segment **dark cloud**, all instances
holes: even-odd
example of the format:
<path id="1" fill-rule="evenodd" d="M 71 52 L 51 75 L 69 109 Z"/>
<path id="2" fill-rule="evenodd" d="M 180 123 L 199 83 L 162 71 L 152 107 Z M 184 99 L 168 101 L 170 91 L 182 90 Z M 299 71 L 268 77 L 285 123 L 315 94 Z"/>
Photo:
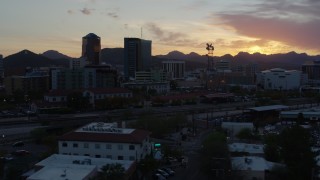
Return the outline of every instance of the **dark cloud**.
<path id="1" fill-rule="evenodd" d="M 273 0 L 269 1 L 264 1 L 261 3 L 254 6 L 257 9 L 253 12 L 260 14 L 267 14 L 275 16 L 280 15 L 285 15 L 290 16 L 294 18 L 297 18 L 294 16 L 302 16 L 310 18 L 319 18 L 320 14 L 319 10 L 320 6 L 319 0 L 302 0 L 298 1 L 288 0 L 276 0 L 278 1 Z"/>
<path id="2" fill-rule="evenodd" d="M 67 10 L 67 13 L 70 14 L 74 14 L 74 11 L 72 10 Z"/>
<path id="3" fill-rule="evenodd" d="M 216 39 L 213 43 L 221 48 L 246 48 L 252 46 L 261 46 L 259 47 L 268 46 L 270 42 L 271 41 L 263 40 L 254 40 L 250 41 L 246 40 L 238 40 L 229 42 L 224 40 L 225 39 Z"/>
<path id="4" fill-rule="evenodd" d="M 79 11 L 86 15 L 90 15 L 94 9 L 83 8 L 83 9 Z"/>
<path id="5" fill-rule="evenodd" d="M 116 19 L 120 18 L 119 17 L 120 8 L 116 7 L 117 8 L 108 8 L 101 14 L 104 14 L 112 18 Z"/>
<path id="6" fill-rule="evenodd" d="M 191 39 L 190 38 L 188 35 L 180 32 L 173 32 L 164 30 L 160 28 L 157 24 L 153 23 L 147 23 L 145 26 L 148 31 L 152 34 L 153 38 L 154 39 L 155 39 L 161 44 L 169 45 L 174 46 L 194 46 L 196 45 L 196 41 Z"/>
<path id="7" fill-rule="evenodd" d="M 255 9 L 247 12 L 237 12 L 233 14 L 226 12 L 217 15 L 222 19 L 224 24 L 230 26 L 235 29 L 236 32 L 242 35 L 255 38 L 264 41 L 278 41 L 290 46 L 299 47 L 305 49 L 318 49 L 320 46 L 320 25 L 320 11 L 314 8 L 320 9 L 319 4 L 312 0 L 296 1 L 293 3 L 286 0 L 278 0 L 276 1 L 272 0 L 270 1 L 255 5 Z M 288 16 L 290 15 L 296 15 L 294 16 Z"/>
<path id="8" fill-rule="evenodd" d="M 111 12 L 107 13 L 108 16 L 116 19 L 119 17 L 116 12 Z"/>

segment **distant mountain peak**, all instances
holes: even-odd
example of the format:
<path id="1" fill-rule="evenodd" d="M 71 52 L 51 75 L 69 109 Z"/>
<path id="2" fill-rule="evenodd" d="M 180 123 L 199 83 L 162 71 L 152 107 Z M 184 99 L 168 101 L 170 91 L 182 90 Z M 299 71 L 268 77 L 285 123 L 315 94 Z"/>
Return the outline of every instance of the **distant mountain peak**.
<path id="1" fill-rule="evenodd" d="M 15 54 L 23 54 L 27 55 L 28 54 L 33 54 L 31 55 L 37 54 L 29 50 L 25 49 Z"/>
<path id="2" fill-rule="evenodd" d="M 191 56 L 199 56 L 201 55 L 195 52 L 190 52 L 190 53 L 186 55 Z"/>
<path id="3" fill-rule="evenodd" d="M 41 54 L 41 55 L 51 59 L 70 59 L 72 58 L 55 50 L 49 50 L 44 52 Z"/>

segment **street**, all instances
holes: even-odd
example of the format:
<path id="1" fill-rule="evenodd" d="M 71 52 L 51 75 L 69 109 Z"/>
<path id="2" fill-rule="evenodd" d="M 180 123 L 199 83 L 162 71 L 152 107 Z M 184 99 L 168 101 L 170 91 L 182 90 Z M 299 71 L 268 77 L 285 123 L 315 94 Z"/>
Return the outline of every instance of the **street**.
<path id="1" fill-rule="evenodd" d="M 175 169 L 176 173 L 176 175 L 169 179 L 176 180 L 195 180 L 193 179 L 202 180 L 206 180 L 208 179 L 206 175 L 201 172 L 200 150 L 201 148 L 202 142 L 212 130 L 208 130 L 204 129 L 189 141 L 185 142 L 182 142 L 182 146 L 186 156 L 188 157 L 188 163 L 186 167 L 187 168 L 181 167 L 179 167 Z"/>

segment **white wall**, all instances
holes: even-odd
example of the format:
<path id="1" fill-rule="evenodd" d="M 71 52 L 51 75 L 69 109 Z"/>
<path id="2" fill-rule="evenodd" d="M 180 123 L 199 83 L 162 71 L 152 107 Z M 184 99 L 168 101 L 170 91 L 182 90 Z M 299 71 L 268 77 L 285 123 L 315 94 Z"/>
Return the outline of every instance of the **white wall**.
<path id="1" fill-rule="evenodd" d="M 299 89 L 299 88 L 301 84 L 301 80 L 302 76 L 300 71 L 287 71 L 280 69 L 276 70 L 272 70 L 262 71 L 261 73 L 257 74 L 257 83 L 263 85 L 264 89 L 284 90 Z"/>
<path id="2" fill-rule="evenodd" d="M 83 155 L 86 155 L 92 157 L 97 157 L 97 155 L 101 157 L 102 158 L 109 158 L 114 160 L 118 160 L 118 156 L 123 156 L 123 160 L 138 160 L 138 162 L 141 158 L 143 159 L 146 155 L 151 153 L 151 143 L 146 141 L 143 142 L 143 144 L 137 144 L 117 143 L 95 142 L 90 142 L 68 141 L 59 141 L 59 154 Z M 131 145 L 135 146 L 133 150 L 130 150 L 129 147 Z M 63 147 L 63 143 L 67 143 L 67 147 Z M 78 147 L 73 147 L 73 144 L 78 144 Z M 106 146 L 111 146 L 111 149 L 107 149 L 109 148 Z M 87 146 L 89 147 L 85 147 L 85 144 L 89 145 Z M 119 146 L 122 146 L 122 149 L 119 148 Z"/>

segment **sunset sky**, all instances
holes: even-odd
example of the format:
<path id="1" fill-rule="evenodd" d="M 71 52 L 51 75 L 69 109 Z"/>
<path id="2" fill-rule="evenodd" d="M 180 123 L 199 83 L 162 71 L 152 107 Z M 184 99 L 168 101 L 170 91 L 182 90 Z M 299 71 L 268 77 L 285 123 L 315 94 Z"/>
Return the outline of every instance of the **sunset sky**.
<path id="1" fill-rule="evenodd" d="M 290 51 L 305 52 L 311 55 L 320 54 L 320 0 L 314 0 L 45 0 L 0 0 L 0 54 L 7 56 L 27 48 L 36 53 L 41 53 L 47 50 L 55 50 L 73 57 L 79 57 L 81 53 L 81 38 L 91 32 L 101 37 L 103 48 L 123 47 L 123 37 L 141 37 L 142 28 L 142 38 L 152 40 L 152 55 L 165 54 L 176 49 L 185 53 L 195 52 L 203 55 L 207 53 L 205 46 L 206 42 L 213 43 L 215 48 L 214 55 L 219 56 L 226 54 L 234 55 L 241 51 L 245 51 L 251 53 L 258 52 L 266 54 L 285 53 Z"/>

